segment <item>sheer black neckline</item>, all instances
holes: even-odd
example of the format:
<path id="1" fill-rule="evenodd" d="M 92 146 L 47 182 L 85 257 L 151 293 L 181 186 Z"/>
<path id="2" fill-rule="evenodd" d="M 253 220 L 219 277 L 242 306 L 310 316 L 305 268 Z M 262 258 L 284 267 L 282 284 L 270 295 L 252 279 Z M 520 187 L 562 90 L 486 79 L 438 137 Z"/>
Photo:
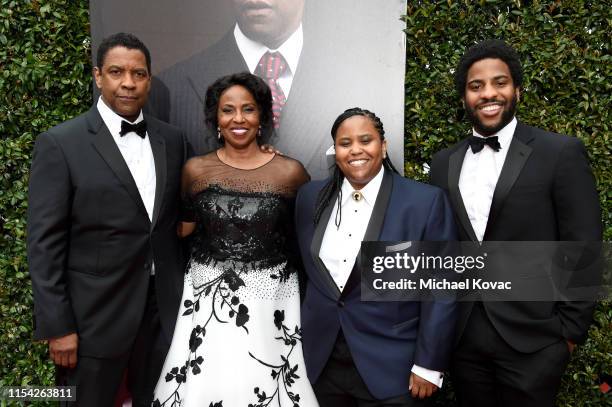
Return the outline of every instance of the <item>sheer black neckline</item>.
<path id="1" fill-rule="evenodd" d="M 251 171 L 256 170 L 268 165 L 269 164 L 276 158 L 277 154 L 273 153 L 273 157 L 264 163 L 256 167 L 247 169 L 236 167 L 224 161 L 220 158 L 218 152 L 221 150 L 217 150 L 214 152 L 215 156 L 220 163 L 230 168 L 240 171 Z"/>

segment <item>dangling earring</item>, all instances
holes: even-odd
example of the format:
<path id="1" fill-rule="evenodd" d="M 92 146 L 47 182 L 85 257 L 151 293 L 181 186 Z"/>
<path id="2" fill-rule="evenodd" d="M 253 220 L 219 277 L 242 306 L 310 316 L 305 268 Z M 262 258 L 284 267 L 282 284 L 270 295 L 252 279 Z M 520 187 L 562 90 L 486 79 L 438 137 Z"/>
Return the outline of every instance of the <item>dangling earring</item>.
<path id="1" fill-rule="evenodd" d="M 218 140 L 221 140 L 221 134 L 220 129 L 221 128 L 217 127 L 217 134 Z"/>
<path id="2" fill-rule="evenodd" d="M 383 151 L 383 159 L 386 159 L 387 157 L 387 155 L 386 151 Z"/>
<path id="3" fill-rule="evenodd" d="M 261 124 L 258 129 L 258 133 L 257 136 L 260 137 L 262 136 L 262 131 Z"/>

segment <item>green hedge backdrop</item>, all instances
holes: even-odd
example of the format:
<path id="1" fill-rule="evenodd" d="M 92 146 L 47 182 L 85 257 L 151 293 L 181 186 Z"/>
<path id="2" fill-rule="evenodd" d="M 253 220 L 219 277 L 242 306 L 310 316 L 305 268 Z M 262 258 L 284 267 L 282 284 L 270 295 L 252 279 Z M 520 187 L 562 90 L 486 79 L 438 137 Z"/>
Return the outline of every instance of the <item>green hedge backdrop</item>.
<path id="1" fill-rule="evenodd" d="M 524 72 L 524 87 L 516 114 L 523 122 L 549 130 L 579 137 L 586 145 L 597 181 L 605 227 L 605 241 L 612 239 L 612 173 L 610 169 L 612 144 L 610 129 L 612 90 L 612 58 L 610 54 L 610 37 L 612 21 L 612 4 L 608 1 L 565 0 L 561 1 L 409 1 L 406 17 L 407 53 L 406 61 L 405 168 L 407 177 L 424 178 L 423 165 L 428 162 L 433 153 L 463 138 L 469 131 L 469 125 L 463 120 L 459 96 L 453 89 L 452 75 L 459 59 L 467 46 L 486 38 L 502 38 L 513 46 L 521 56 Z M 559 406 L 591 406 L 612 405 L 612 394 L 605 395 L 600 392 L 598 379 L 602 373 L 612 374 L 612 309 L 610 301 L 599 305 L 587 344 L 576 349 L 564 379 L 558 401 Z M 438 405 L 449 405 L 449 390 L 445 389 L 446 394 L 439 398 Z"/>
<path id="2" fill-rule="evenodd" d="M 405 166 L 407 176 L 425 180 L 424 166 L 434 152 L 465 137 L 470 127 L 463 119 L 458 95 L 453 89 L 452 72 L 465 47 L 485 38 L 503 38 L 517 49 L 522 58 L 525 74 L 525 85 L 517 115 L 526 123 L 581 138 L 587 147 L 597 180 L 604 217 L 606 241 L 612 238 L 611 202 L 612 198 L 612 172 L 609 167 L 611 150 L 610 127 L 612 64 L 609 35 L 612 30 L 612 13 L 609 1 L 439 1 L 408 1 L 407 14 L 401 17 L 407 22 Z M 45 345 L 32 342 L 31 317 L 32 299 L 25 252 L 25 232 L 28 174 L 33 141 L 37 134 L 88 109 L 92 103 L 88 2 L 84 0 L 0 0 L 0 385 L 52 385 L 55 371 L 48 360 Z M 612 397 L 599 391 L 599 378 L 602 373 L 612 374 L 612 307 L 609 301 L 599 304 L 587 344 L 578 348 L 566 373 L 558 403 L 562 406 L 591 406 L 612 405 Z M 453 393 L 450 384 L 436 398 L 437 405 L 452 405 Z"/>

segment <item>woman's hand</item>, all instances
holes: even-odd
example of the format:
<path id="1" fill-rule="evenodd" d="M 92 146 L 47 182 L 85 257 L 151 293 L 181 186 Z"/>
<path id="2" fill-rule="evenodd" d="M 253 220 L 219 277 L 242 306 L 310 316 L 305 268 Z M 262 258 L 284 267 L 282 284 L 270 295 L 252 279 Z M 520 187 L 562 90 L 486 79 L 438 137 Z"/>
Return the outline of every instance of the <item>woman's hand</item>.
<path id="1" fill-rule="evenodd" d="M 260 150 L 263 152 L 271 154 L 277 154 L 281 156 L 283 156 L 283 153 L 275 148 L 273 145 L 269 144 L 264 144 L 260 146 Z"/>
<path id="2" fill-rule="evenodd" d="M 189 235 L 194 231 L 196 227 L 196 223 L 194 222 L 179 222 L 178 226 L 177 227 L 177 235 L 181 238 L 183 238 Z"/>

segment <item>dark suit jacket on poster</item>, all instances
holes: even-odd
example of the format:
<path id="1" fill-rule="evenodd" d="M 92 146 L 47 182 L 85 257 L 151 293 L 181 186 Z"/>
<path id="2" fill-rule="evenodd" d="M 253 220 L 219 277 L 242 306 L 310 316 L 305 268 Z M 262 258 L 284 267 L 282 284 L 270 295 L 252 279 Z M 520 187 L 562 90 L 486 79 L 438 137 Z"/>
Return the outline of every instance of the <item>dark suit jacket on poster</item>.
<path id="1" fill-rule="evenodd" d="M 294 75 L 289 95 L 281 113 L 280 126 L 275 135 L 269 142 L 284 153 L 302 162 L 313 179 L 321 179 L 330 176 L 329 168 L 333 161 L 324 154 L 333 143 L 330 134 L 331 125 L 339 114 L 349 107 L 358 106 L 369 108 L 377 98 L 385 98 L 384 90 L 376 86 L 376 76 L 372 69 L 353 69 L 349 75 L 344 73 L 337 67 L 350 65 L 357 56 L 346 56 L 330 38 L 320 39 L 322 34 L 309 29 L 304 22 L 304 42 L 297 70 Z M 235 41 L 232 28 L 221 40 L 209 48 L 159 74 L 152 88 L 148 106 L 153 115 L 185 130 L 189 141 L 197 153 L 205 153 L 217 149 L 217 136 L 206 129 L 203 110 L 207 87 L 220 77 L 229 74 L 248 70 Z"/>
<path id="2" fill-rule="evenodd" d="M 428 369 L 442 371 L 448 367 L 455 325 L 455 305 L 454 301 L 438 302 L 431 301 L 419 302 L 398 301 L 392 302 L 370 302 L 361 300 L 360 271 L 355 265 L 342 293 L 319 257 L 319 252 L 328 222 L 335 210 L 334 199 L 326 209 L 317 225 L 312 224 L 317 195 L 327 181 L 314 181 L 300 188 L 296 202 L 296 227 L 301 254 L 308 278 L 306 294 L 302 307 L 303 347 L 309 380 L 314 384 L 328 361 L 338 334 L 342 330 L 357 368 L 372 395 L 378 399 L 384 399 L 408 393 L 408 382 L 413 363 Z M 450 205 L 441 190 L 386 172 L 363 241 L 437 241 L 456 240 L 455 228 Z"/>
<path id="3" fill-rule="evenodd" d="M 146 115 L 156 174 L 156 189 L 153 218 L 151 222 L 129 169 L 95 106 L 86 113 L 51 129 L 37 137 L 33 158 L 29 190 L 28 229 L 28 258 L 33 287 L 35 310 L 35 339 L 53 338 L 76 332 L 79 337 L 79 355 L 104 358 L 119 356 L 130 350 L 144 312 L 152 262 L 154 263 L 158 305 L 163 329 L 170 342 L 182 292 L 183 274 L 176 228 L 180 202 L 180 174 L 187 150 L 184 138 L 179 130 Z"/>
<path id="4" fill-rule="evenodd" d="M 596 242 L 602 239 L 600 208 L 594 180 L 583 144 L 577 139 L 552 133 L 518 122 L 494 194 L 483 241 L 575 241 Z M 484 302 L 486 313 L 498 332 L 509 345 L 520 352 L 529 353 L 534 352 L 563 338 L 579 344 L 585 340 L 594 305 L 592 302 Z M 468 143 L 466 139 L 434 155 L 431 167 L 431 182 L 447 191 L 454 210 L 461 240 L 476 241 L 476 237 L 467 214 L 459 189 L 459 178 Z M 461 302 L 459 308 L 458 339 L 462 333 L 472 309 L 473 302 Z"/>

